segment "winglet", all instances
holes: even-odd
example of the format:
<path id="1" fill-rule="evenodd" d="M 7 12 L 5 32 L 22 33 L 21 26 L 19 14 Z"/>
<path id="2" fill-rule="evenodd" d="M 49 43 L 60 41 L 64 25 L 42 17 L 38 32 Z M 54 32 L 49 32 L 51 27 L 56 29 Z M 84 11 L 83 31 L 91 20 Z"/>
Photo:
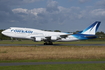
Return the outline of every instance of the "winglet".
<path id="1" fill-rule="evenodd" d="M 85 29 L 81 32 L 79 33 L 84 34 L 90 34 L 95 35 L 97 30 L 98 30 L 98 28 L 101 22 L 99 21 L 97 21 L 95 22 L 87 28 Z"/>

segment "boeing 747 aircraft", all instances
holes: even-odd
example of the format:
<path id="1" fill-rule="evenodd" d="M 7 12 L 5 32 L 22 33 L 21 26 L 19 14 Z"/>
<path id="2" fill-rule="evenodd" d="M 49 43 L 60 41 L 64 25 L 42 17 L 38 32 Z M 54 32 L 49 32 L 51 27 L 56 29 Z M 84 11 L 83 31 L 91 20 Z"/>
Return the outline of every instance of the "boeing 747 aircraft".
<path id="1" fill-rule="evenodd" d="M 12 27 L 10 27 L 10 28 L 3 31 L 2 30 L 2 34 L 13 38 L 17 38 L 30 39 L 34 40 L 35 42 L 38 41 L 44 41 L 45 42 L 44 45 L 52 45 L 53 43 L 51 42 L 60 41 L 72 41 L 83 40 L 96 38 L 98 36 L 95 35 L 98 28 L 101 22 L 99 21 L 97 21 L 95 22 L 87 28 L 80 32 L 76 34 L 65 33 L 61 32 L 52 32 L 40 30 L 36 29 L 28 28 Z"/>

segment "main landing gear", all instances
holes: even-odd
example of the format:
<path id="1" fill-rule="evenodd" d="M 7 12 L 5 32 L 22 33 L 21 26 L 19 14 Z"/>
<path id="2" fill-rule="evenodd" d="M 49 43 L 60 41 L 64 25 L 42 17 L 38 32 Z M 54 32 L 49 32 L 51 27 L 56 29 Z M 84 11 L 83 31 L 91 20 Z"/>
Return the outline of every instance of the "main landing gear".
<path id="1" fill-rule="evenodd" d="M 53 45 L 53 43 L 51 42 L 45 42 L 44 45 Z"/>

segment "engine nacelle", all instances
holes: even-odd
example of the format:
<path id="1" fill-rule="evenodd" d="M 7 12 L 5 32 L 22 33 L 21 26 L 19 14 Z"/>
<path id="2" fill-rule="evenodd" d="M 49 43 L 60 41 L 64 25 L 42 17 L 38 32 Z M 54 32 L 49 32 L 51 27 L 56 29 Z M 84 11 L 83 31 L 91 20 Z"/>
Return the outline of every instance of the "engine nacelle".
<path id="1" fill-rule="evenodd" d="M 51 40 L 56 40 L 60 38 L 57 36 L 51 36 Z"/>
<path id="2" fill-rule="evenodd" d="M 39 37 L 30 37 L 36 42 L 41 41 L 43 40 Z"/>

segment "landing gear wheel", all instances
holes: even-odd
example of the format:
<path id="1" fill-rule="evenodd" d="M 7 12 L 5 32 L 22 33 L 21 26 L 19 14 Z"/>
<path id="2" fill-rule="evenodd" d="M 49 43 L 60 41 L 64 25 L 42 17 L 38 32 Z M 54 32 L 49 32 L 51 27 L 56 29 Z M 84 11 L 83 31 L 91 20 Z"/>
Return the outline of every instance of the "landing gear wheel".
<path id="1" fill-rule="evenodd" d="M 51 42 L 49 42 L 49 45 L 53 45 L 53 43 Z"/>
<path id="2" fill-rule="evenodd" d="M 44 43 L 44 45 L 47 45 L 47 43 Z"/>
<path id="3" fill-rule="evenodd" d="M 49 43 L 45 42 L 44 45 L 53 45 L 53 43 L 51 42 L 47 42 Z"/>

